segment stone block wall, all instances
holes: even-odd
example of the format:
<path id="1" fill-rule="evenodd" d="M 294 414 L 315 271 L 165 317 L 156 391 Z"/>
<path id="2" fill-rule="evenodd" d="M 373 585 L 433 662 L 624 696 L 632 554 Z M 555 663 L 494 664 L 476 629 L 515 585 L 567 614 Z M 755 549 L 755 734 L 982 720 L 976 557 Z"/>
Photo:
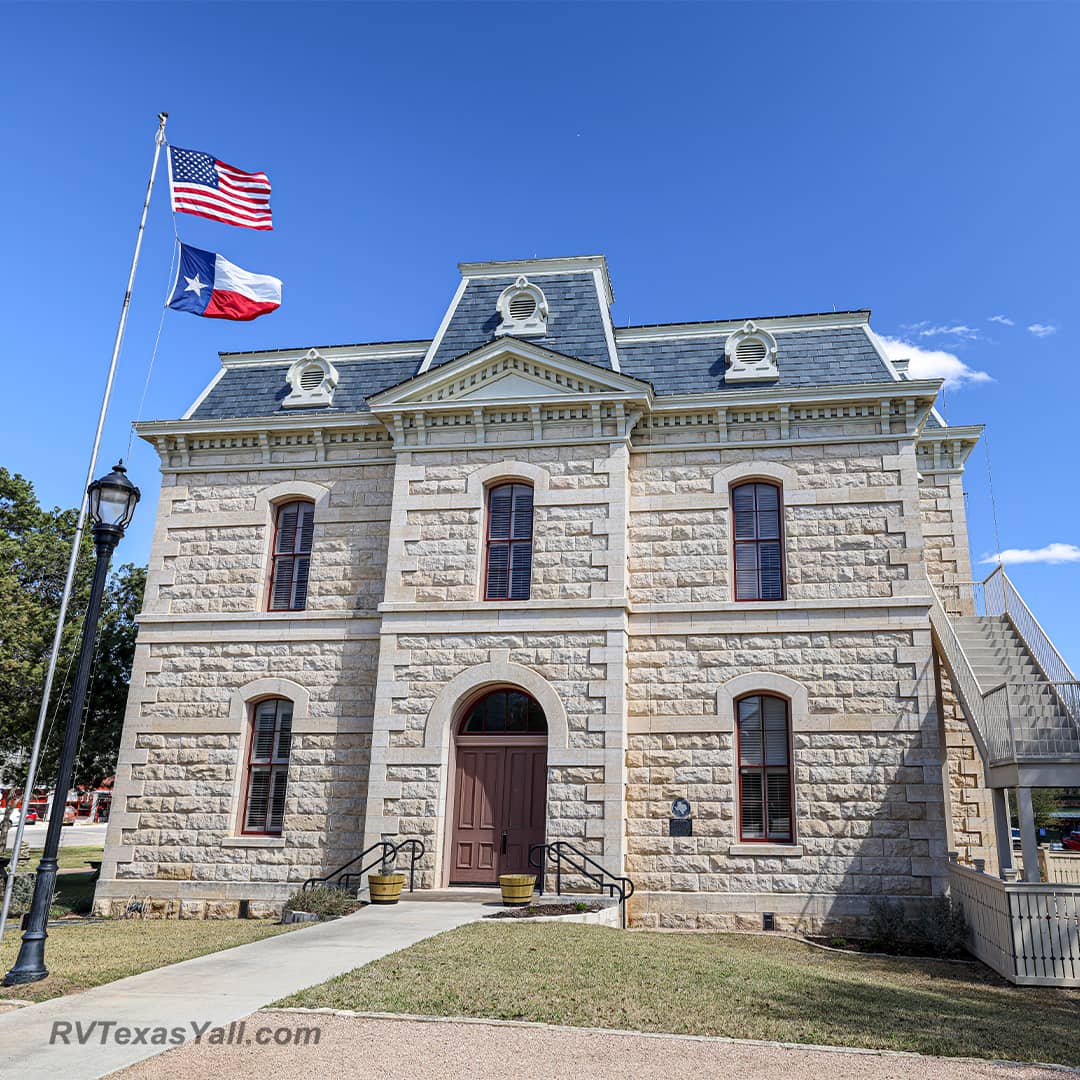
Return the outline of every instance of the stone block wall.
<path id="1" fill-rule="evenodd" d="M 630 464 L 629 587 L 631 600 L 638 604 L 722 603 L 732 601 L 730 485 L 759 477 L 782 485 L 787 599 L 888 598 L 919 588 L 920 541 L 914 452 L 894 442 L 761 448 L 705 447 L 634 452 Z"/>
<path id="2" fill-rule="evenodd" d="M 165 474 L 118 767 L 105 858 L 95 904 L 99 911 L 111 911 L 148 896 L 158 904 L 151 913 L 189 917 L 234 914 L 243 899 L 265 914 L 307 879 L 343 863 L 362 849 L 378 656 L 378 625 L 371 617 L 383 591 L 393 466 L 376 461 L 349 467 L 186 471 Z M 244 836 L 241 824 L 252 703 L 269 695 L 293 700 L 294 722 L 283 833 L 281 837 Z M 311 498 L 317 506 L 308 604 L 305 612 L 267 613 L 264 606 L 275 499 Z"/>

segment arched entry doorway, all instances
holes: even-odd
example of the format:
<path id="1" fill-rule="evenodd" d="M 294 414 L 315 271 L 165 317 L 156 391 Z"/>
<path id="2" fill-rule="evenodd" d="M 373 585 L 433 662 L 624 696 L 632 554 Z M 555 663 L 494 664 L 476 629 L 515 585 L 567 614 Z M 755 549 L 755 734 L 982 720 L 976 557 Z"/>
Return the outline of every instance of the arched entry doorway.
<path id="1" fill-rule="evenodd" d="M 544 842 L 546 805 L 547 725 L 542 709 L 530 695 L 514 688 L 500 688 L 475 699 L 464 711 L 455 736 L 455 777 L 449 883 L 454 884 L 496 884 L 499 874 L 529 872 L 529 846 Z"/>

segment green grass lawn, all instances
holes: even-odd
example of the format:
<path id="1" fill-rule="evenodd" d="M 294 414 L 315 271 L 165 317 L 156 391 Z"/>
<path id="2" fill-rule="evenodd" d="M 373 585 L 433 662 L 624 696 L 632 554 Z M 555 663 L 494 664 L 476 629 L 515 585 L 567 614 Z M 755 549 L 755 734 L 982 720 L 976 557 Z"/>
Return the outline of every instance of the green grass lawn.
<path id="1" fill-rule="evenodd" d="M 635 932 L 572 924 L 493 925 L 472 924 L 435 937 L 286 999 L 282 1005 L 425 1014 L 520 1019 L 550 1023 L 906 1050 L 938 1055 L 1031 1060 L 1080 1065 L 1079 991 L 1013 988 L 981 965 L 878 958 L 826 952 L 783 937 Z"/>
<path id="2" fill-rule="evenodd" d="M 145 971 L 289 931 L 296 928 L 258 920 L 116 920 L 49 928 L 45 962 L 51 974 L 41 982 L 15 987 L 0 987 L 0 997 L 39 1001 L 86 989 Z M 20 942 L 17 924 L 6 935 L 0 947 L 0 972 L 7 971 L 14 963 Z"/>
<path id="3" fill-rule="evenodd" d="M 69 870 L 86 871 L 90 869 L 87 865 L 87 861 L 101 861 L 102 857 L 103 847 L 99 845 L 74 845 L 60 847 L 58 857 L 58 870 Z M 36 869 L 42 854 L 42 849 L 31 849 L 28 862 L 20 863 L 19 872 Z"/>

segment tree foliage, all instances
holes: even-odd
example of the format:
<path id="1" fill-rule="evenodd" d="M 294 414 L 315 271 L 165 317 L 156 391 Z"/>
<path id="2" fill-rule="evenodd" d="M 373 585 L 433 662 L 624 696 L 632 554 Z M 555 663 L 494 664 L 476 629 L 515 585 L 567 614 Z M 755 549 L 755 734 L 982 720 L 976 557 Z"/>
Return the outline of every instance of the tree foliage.
<path id="1" fill-rule="evenodd" d="M 30 481 L 0 466 L 0 785 L 19 785 L 25 780 L 77 517 L 77 509 L 41 508 Z M 146 569 L 128 564 L 118 568 L 111 576 L 105 594 L 75 776 L 76 785 L 98 782 L 114 771 L 134 649 L 135 619 L 141 605 Z M 88 531 L 84 534 L 49 709 L 50 720 L 38 772 L 40 784 L 47 787 L 55 773 L 67 715 L 83 616 L 88 599 L 94 563 L 93 545 Z"/>

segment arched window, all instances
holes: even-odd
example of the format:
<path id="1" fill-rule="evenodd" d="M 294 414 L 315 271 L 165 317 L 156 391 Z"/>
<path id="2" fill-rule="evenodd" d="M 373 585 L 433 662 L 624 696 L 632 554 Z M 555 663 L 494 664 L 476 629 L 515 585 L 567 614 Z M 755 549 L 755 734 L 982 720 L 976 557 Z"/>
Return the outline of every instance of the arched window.
<path id="1" fill-rule="evenodd" d="M 758 694 L 741 698 L 736 702 L 740 840 L 793 843 L 793 829 L 789 708 L 786 700 L 770 695 Z"/>
<path id="2" fill-rule="evenodd" d="M 268 609 L 272 611 L 303 610 L 306 606 L 313 533 L 314 505 L 306 501 L 294 501 L 277 506 Z"/>
<path id="3" fill-rule="evenodd" d="M 531 486 L 523 483 L 507 483 L 490 488 L 488 494 L 486 554 L 484 596 L 485 600 L 525 600 L 529 598 L 531 579 L 532 544 L 533 491 Z"/>
<path id="4" fill-rule="evenodd" d="M 511 689 L 500 689 L 487 694 L 474 703 L 467 713 L 460 729 L 461 735 L 499 734 L 503 733 L 520 734 L 547 733 L 547 724 L 541 707 L 532 697 L 520 691 Z"/>
<path id="5" fill-rule="evenodd" d="M 282 830 L 287 782 L 288 766 L 291 748 L 293 703 L 284 698 L 270 698 L 257 703 L 252 707 L 251 720 L 252 727 L 248 751 L 246 793 L 243 817 L 243 833 L 279 835 Z"/>
<path id="6" fill-rule="evenodd" d="M 777 485 L 761 482 L 749 482 L 733 487 L 731 494 L 733 514 L 735 589 L 735 600 L 782 600 L 784 596 L 781 508 L 781 490 Z"/>

